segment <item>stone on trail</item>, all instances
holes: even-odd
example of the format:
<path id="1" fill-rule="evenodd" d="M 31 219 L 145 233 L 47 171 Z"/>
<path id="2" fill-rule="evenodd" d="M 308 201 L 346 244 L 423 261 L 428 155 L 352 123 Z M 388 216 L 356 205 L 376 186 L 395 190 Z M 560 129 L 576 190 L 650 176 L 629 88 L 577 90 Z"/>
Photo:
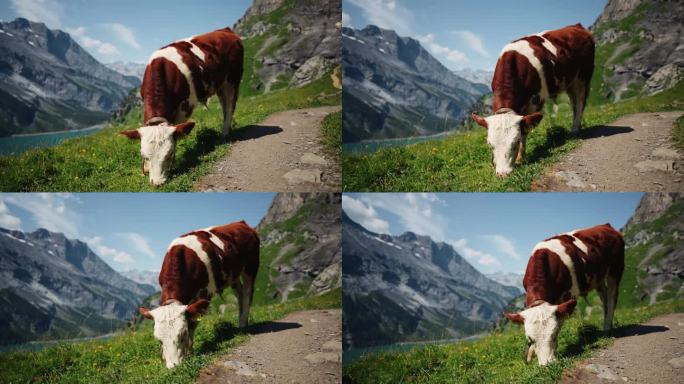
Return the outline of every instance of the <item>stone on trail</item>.
<path id="1" fill-rule="evenodd" d="M 247 376 L 251 377 L 256 376 L 256 372 L 250 368 L 247 364 L 243 363 L 244 362 L 236 361 L 229 360 L 222 363 L 229 368 L 235 370 L 237 375 L 243 376 Z"/>
<path id="2" fill-rule="evenodd" d="M 668 365 L 669 364 L 675 368 L 684 368 L 684 356 L 680 356 L 680 357 L 671 359 L 668 361 Z"/>
<path id="3" fill-rule="evenodd" d="M 328 164 L 327 160 L 324 159 L 324 158 L 312 153 L 304 153 L 306 154 L 302 155 L 300 159 L 301 163 L 309 165 L 319 165 L 324 166 Z"/>
<path id="4" fill-rule="evenodd" d="M 300 169 L 295 169 L 288 172 L 283 176 L 289 184 L 296 184 L 308 182 L 309 183 L 321 183 L 321 178 L 322 172 L 317 169 L 304 170 Z"/>
<path id="5" fill-rule="evenodd" d="M 614 373 L 608 366 L 600 364 L 596 364 L 592 363 L 587 365 L 585 369 L 596 374 L 599 378 L 612 381 L 615 381 L 619 379 L 619 376 Z"/>
<path id="6" fill-rule="evenodd" d="M 327 352 L 317 352 L 305 356 L 305 360 L 312 364 L 318 364 L 328 362 L 338 362 L 342 359 L 339 353 Z"/>

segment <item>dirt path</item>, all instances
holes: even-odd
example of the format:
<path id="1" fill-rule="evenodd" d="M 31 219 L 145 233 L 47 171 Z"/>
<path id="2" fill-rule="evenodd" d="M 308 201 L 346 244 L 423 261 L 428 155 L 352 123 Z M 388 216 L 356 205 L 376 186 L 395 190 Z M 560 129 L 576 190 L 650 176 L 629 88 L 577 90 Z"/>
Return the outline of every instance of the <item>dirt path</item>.
<path id="1" fill-rule="evenodd" d="M 328 114 L 340 110 L 340 106 L 292 110 L 275 113 L 259 124 L 243 128 L 235 132 L 230 153 L 216 164 L 210 173 L 193 186 L 196 191 L 295 191 L 299 192 L 310 191 L 337 191 L 341 189 L 341 168 L 338 159 L 327 154 L 320 143 L 319 133 L 322 120 Z"/>
<path id="2" fill-rule="evenodd" d="M 673 123 L 684 111 L 673 112 L 643 113 L 628 115 L 618 119 L 611 124 L 585 132 L 581 146 L 549 170 L 531 186 L 534 191 L 684 191 L 684 154 L 675 148 L 672 138 Z"/>
<path id="3" fill-rule="evenodd" d="M 621 333 L 614 343 L 606 349 L 597 352 L 594 357 L 582 361 L 578 367 L 563 376 L 559 383 L 571 384 L 587 384 L 617 382 L 626 383 L 681 383 L 684 372 L 684 313 L 676 313 L 657 317 L 642 325 L 631 326 L 615 331 Z"/>
<path id="4" fill-rule="evenodd" d="M 246 343 L 236 348 L 234 352 L 221 357 L 212 365 L 202 370 L 198 380 L 199 384 L 218 383 L 299 383 L 303 384 L 336 383 L 341 382 L 341 340 L 342 334 L 341 309 L 323 310 L 304 311 L 293 313 L 280 320 L 255 327 L 249 332 L 254 334 Z"/>

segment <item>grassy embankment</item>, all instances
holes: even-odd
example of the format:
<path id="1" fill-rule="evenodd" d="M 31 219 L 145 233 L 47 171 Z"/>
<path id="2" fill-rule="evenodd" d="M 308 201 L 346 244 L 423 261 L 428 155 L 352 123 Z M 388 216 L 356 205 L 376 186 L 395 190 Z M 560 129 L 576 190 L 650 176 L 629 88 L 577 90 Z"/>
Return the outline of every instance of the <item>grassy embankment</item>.
<path id="1" fill-rule="evenodd" d="M 202 107 L 196 109 L 191 119 L 197 124 L 189 136 L 179 141 L 177 145 L 175 172 L 169 182 L 158 188 L 150 185 L 148 178 L 141 173 L 140 142 L 129 140 L 118 134 L 121 130 L 138 128 L 142 120 L 142 112 L 139 108 L 131 112 L 123 124 L 110 127 L 90 136 L 66 141 L 54 147 L 31 150 L 14 157 L 0 157 L 0 190 L 5 191 L 183 191 L 190 190 L 194 182 L 211 169 L 212 164 L 230 151 L 231 144 L 221 140 L 222 112 L 215 96 L 209 101 L 207 110 Z M 259 122 L 274 112 L 291 109 L 327 105 L 336 105 L 340 103 L 339 91 L 332 87 L 330 76 L 326 75 L 317 81 L 300 88 L 279 90 L 263 95 L 243 97 L 239 99 L 233 125 L 233 133 Z"/>
<path id="2" fill-rule="evenodd" d="M 500 179 L 496 177 L 491 162 L 491 150 L 486 141 L 486 129 L 478 127 L 469 132 L 453 135 L 444 140 L 425 142 L 408 146 L 383 149 L 371 154 L 357 155 L 343 154 L 344 191 L 528 191 L 533 181 L 540 177 L 546 169 L 580 144 L 582 136 L 590 135 L 591 131 L 624 115 L 633 113 L 675 110 L 684 108 L 684 82 L 680 82 L 676 87 L 649 97 L 636 97 L 615 103 L 589 105 L 584 114 L 583 128 L 578 137 L 571 135 L 572 114 L 568 103 L 560 103 L 558 113 L 555 117 L 548 106 L 543 120 L 528 136 L 525 163 L 514 170 L 508 177 Z M 684 136 L 680 128 L 680 138 Z"/>
<path id="3" fill-rule="evenodd" d="M 194 354 L 177 367 L 171 370 L 166 369 L 160 357 L 160 348 L 158 342 L 152 335 L 152 322 L 146 320 L 136 329 L 128 330 L 124 334 L 105 341 L 94 341 L 76 344 L 64 344 L 37 352 L 18 352 L 0 355 L 0 383 L 48 382 L 71 383 L 117 383 L 121 382 L 142 383 L 188 383 L 194 380 L 202 367 L 208 365 L 218 356 L 226 353 L 249 338 L 248 333 L 239 332 L 237 328 L 237 312 L 230 292 L 226 292 L 220 297 L 214 297 L 209 313 L 202 318 L 195 333 L 194 346 Z M 309 309 L 340 308 L 341 304 L 341 290 L 337 290 L 320 296 L 289 301 L 285 303 L 253 307 L 250 316 L 250 324 L 257 324 L 276 320 L 291 312 Z M 218 306 L 225 300 L 228 306 L 223 316 L 218 313 Z"/>

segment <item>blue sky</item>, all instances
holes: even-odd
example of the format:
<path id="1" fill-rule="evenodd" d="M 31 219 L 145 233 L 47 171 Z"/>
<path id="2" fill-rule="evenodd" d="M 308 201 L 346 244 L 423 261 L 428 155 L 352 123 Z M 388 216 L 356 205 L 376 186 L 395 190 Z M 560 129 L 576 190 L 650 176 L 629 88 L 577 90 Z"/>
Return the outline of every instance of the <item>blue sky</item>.
<path id="1" fill-rule="evenodd" d="M 642 194 L 638 193 L 443 193 L 433 194 L 369 193 L 365 194 L 344 194 L 343 199 L 343 208 L 350 217 L 368 229 L 376 232 L 398 235 L 408 231 L 430 236 L 435 240 L 448 242 L 477 269 L 486 273 L 498 271 L 524 273 L 530 252 L 535 244 L 553 235 L 608 222 L 617 229 L 621 228 L 633 213 Z"/>
<path id="2" fill-rule="evenodd" d="M 200 0 L 194 1 L 160 0 L 0 0 L 0 20 L 10 21 L 20 16 L 30 20 L 43 22 L 52 29 L 61 29 L 70 33 L 75 40 L 97 59 L 102 62 L 125 61 L 146 62 L 153 51 L 176 40 L 226 27 L 231 27 L 243 15 L 252 2 L 251 0 Z"/>
<path id="3" fill-rule="evenodd" d="M 57 194 L 20 193 L 16 194 L 0 194 L 0 227 L 23 230 L 29 232 L 41 227 L 56 232 L 64 233 L 69 237 L 86 241 L 101 258 L 116 270 L 140 269 L 159 270 L 168 244 L 176 237 L 193 230 L 243 220 L 255 227 L 265 214 L 274 197 L 273 193 L 97 193 Z"/>
<path id="4" fill-rule="evenodd" d="M 580 22 L 586 27 L 591 26 L 603 9 L 608 0 L 587 1 L 549 0 L 517 0 L 513 1 L 495 0 L 450 0 L 446 1 L 406 0 L 343 0 L 343 24 L 360 29 L 371 23 L 383 28 L 396 30 L 401 36 L 410 36 L 417 39 L 439 60 L 450 69 L 472 68 L 493 70 L 499 53 L 505 44 L 522 36 L 548 30 L 555 29 Z"/>

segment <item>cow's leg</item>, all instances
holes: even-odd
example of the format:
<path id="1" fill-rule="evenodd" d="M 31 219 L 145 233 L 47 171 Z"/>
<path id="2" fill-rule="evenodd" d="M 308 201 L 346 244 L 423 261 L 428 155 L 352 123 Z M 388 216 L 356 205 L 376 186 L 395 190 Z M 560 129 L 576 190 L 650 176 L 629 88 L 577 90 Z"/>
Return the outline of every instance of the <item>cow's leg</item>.
<path id="1" fill-rule="evenodd" d="M 526 147 L 526 136 L 524 133 L 521 138 L 521 141 L 519 146 L 517 155 L 515 163 L 518 165 L 522 164 L 522 163 L 524 159 Z"/>
<path id="2" fill-rule="evenodd" d="M 605 305 L 606 309 L 604 320 L 604 331 L 610 331 L 612 328 L 614 313 L 617 304 L 619 289 L 619 280 L 614 277 L 609 275 L 606 280 L 607 280 L 607 305 Z"/>
<path id="3" fill-rule="evenodd" d="M 607 301 L 608 303 L 607 294 L 607 288 L 605 280 L 600 282 L 596 288 L 596 290 L 598 294 L 602 304 L 602 307 L 604 315 L 604 319 L 606 318 L 607 310 Z"/>
<path id="4" fill-rule="evenodd" d="M 221 88 L 218 93 L 222 108 L 224 121 L 223 122 L 223 135 L 227 140 L 230 136 L 230 132 L 232 120 L 237 98 L 237 90 L 235 86 L 229 82 L 225 82 Z"/>
<path id="5" fill-rule="evenodd" d="M 240 314 L 240 319 L 242 316 L 243 300 L 243 296 L 244 292 L 243 285 L 239 280 L 239 278 L 238 277 L 237 281 L 230 285 L 233 290 L 233 292 L 236 297 L 238 301 L 238 307 Z"/>
<path id="6" fill-rule="evenodd" d="M 249 313 L 253 299 L 254 288 L 257 274 L 259 267 L 259 260 L 258 249 L 256 256 L 250 258 L 242 274 L 242 282 L 244 287 L 242 304 L 240 314 L 240 326 L 245 328 L 248 324 Z"/>

